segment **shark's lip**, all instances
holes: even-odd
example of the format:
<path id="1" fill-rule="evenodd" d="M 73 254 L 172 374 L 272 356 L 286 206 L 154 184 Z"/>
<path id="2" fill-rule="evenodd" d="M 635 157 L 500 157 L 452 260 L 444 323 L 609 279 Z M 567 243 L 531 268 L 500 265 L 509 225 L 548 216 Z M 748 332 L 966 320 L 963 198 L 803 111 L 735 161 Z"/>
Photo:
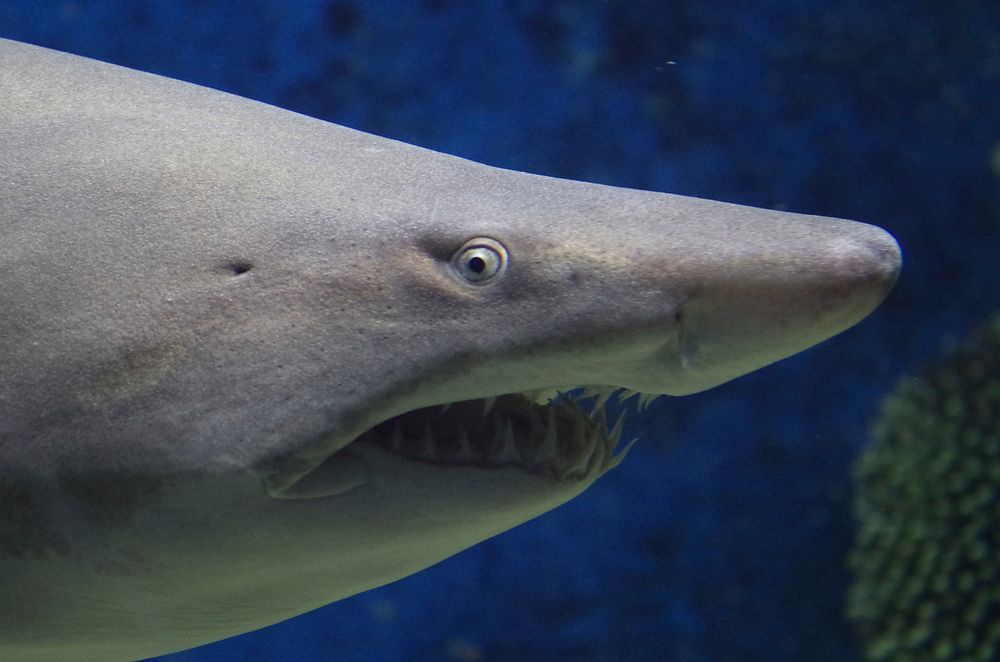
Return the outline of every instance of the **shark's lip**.
<path id="1" fill-rule="evenodd" d="M 620 464 L 636 439 L 622 445 L 621 438 L 625 414 L 621 412 L 613 424 L 609 424 L 605 407 L 614 397 L 623 404 L 635 397 L 638 409 L 643 409 L 658 396 L 612 386 L 548 388 L 417 408 L 382 420 L 355 436 L 351 442 L 320 456 L 314 451 L 311 460 L 296 460 L 291 471 L 272 476 L 265 482 L 268 493 L 277 498 L 296 499 L 324 496 L 317 491 L 314 472 L 324 471 L 337 478 L 337 485 L 331 485 L 327 494 L 340 493 L 345 480 L 354 484 L 355 478 L 344 478 L 344 471 L 322 468 L 360 447 L 374 447 L 415 463 L 490 471 L 513 468 L 557 482 L 592 480 Z"/>

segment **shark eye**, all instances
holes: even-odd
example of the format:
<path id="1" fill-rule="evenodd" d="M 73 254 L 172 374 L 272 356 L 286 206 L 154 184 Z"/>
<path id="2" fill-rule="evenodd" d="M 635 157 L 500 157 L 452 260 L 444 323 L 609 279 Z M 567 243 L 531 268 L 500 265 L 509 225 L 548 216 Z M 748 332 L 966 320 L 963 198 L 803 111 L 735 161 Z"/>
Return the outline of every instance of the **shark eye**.
<path id="1" fill-rule="evenodd" d="M 497 241 L 487 238 L 476 238 L 463 245 L 452 258 L 451 265 L 455 272 L 465 280 L 474 284 L 485 284 L 493 280 L 502 274 L 507 267 L 508 255 L 506 248 Z"/>

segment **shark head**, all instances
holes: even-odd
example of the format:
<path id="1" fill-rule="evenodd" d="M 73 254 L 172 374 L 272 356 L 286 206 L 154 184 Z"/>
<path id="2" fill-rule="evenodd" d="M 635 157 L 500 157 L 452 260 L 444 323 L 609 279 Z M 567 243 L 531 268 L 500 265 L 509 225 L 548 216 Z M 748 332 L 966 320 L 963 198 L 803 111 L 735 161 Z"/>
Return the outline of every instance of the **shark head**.
<path id="1" fill-rule="evenodd" d="M 343 428 L 283 457 L 267 481 L 269 493 L 276 498 L 348 498 L 360 488 L 367 502 L 380 501 L 390 530 L 415 523 L 412 508 L 420 503 L 427 546 L 460 546 L 535 516 L 578 494 L 623 458 L 622 419 L 607 420 L 605 406 L 615 392 L 642 405 L 658 394 L 684 395 L 707 389 L 800 351 L 852 326 L 876 308 L 897 278 L 901 253 L 892 237 L 876 227 L 855 222 L 763 210 L 696 199 L 539 177 L 454 162 L 463 172 L 458 181 L 439 183 L 451 195 L 431 196 L 406 235 L 374 242 L 363 259 L 337 282 L 358 282 L 366 307 L 355 355 L 360 372 L 382 365 L 342 419 Z"/>
<path id="2" fill-rule="evenodd" d="M 574 494 L 617 463 L 621 421 L 607 421 L 604 406 L 615 391 L 644 405 L 656 394 L 684 395 L 707 389 L 795 353 L 848 328 L 870 313 L 892 287 L 900 266 L 899 246 L 885 231 L 862 223 L 764 210 L 666 194 L 629 190 L 515 173 L 456 161 L 463 171 L 458 181 L 435 184 L 451 195 L 430 196 L 406 235 L 375 241 L 364 258 L 337 282 L 359 281 L 368 312 L 357 317 L 365 343 L 354 352 L 361 366 L 389 365 L 371 376 L 376 382 L 341 419 L 344 428 L 282 458 L 284 466 L 267 479 L 270 495 L 284 499 L 330 495 L 361 480 L 344 467 L 378 464 L 381 456 L 403 461 L 422 480 L 442 479 L 467 494 L 494 483 L 481 480 L 483 471 L 504 472 L 562 494 Z M 523 486 L 510 490 L 531 505 L 535 491 Z M 510 494 L 498 501 L 510 513 Z M 365 462 L 346 462 L 350 455 L 364 456 Z M 391 484 L 400 486 L 406 479 L 396 474 Z"/>
<path id="3" fill-rule="evenodd" d="M 141 657 L 184 648 L 253 629 L 405 576 L 571 499 L 622 459 L 621 420 L 608 421 L 604 406 L 613 392 L 682 395 L 701 391 L 788 356 L 848 328 L 875 309 L 901 268 L 899 248 L 888 234 L 870 225 L 510 172 L 386 140 L 217 92 L 46 50 L 0 40 L 0 143 L 0 226 L 0 306 L 0 506 L 0 559 L 7 596 L 0 603 L 0 657 L 18 659 Z"/>

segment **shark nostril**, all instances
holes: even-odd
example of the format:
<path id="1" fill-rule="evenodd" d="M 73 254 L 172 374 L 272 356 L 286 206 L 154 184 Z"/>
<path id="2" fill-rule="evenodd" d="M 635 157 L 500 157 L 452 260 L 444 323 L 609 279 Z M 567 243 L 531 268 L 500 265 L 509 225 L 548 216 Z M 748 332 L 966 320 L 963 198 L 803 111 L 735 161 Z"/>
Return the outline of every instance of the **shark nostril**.
<path id="1" fill-rule="evenodd" d="M 233 276 L 240 276 L 250 271 L 254 266 L 249 260 L 235 260 L 228 263 L 227 267 Z"/>

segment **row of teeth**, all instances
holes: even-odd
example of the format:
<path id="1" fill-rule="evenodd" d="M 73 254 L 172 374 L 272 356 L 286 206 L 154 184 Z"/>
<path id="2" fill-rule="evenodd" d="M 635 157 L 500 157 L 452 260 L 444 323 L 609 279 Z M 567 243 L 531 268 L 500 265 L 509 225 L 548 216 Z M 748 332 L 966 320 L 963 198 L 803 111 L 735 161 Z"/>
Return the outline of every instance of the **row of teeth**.
<path id="1" fill-rule="evenodd" d="M 638 411 L 642 412 L 654 401 L 662 395 L 650 394 L 628 389 L 611 386 L 596 386 L 568 389 L 544 389 L 522 392 L 523 397 L 536 404 L 544 405 L 563 397 L 569 398 L 576 401 L 594 400 L 590 413 L 592 418 L 599 412 L 603 411 L 605 406 L 613 397 L 621 404 L 626 404 L 631 398 L 638 397 L 636 404 Z M 483 399 L 487 402 L 486 409 L 487 413 L 496 401 L 496 397 Z"/>
<path id="2" fill-rule="evenodd" d="M 562 392 L 556 389 L 520 394 L 536 406 L 561 399 L 575 411 L 567 430 L 560 431 L 555 407 L 548 407 L 545 422 L 532 405 L 528 405 L 527 416 L 530 428 L 528 435 L 516 436 L 511 419 L 494 410 L 497 397 L 483 398 L 483 419 L 488 418 L 493 436 L 487 441 L 472 441 L 468 432 L 460 425 L 454 432 L 454 438 L 444 441 L 436 439 L 428 416 L 420 439 L 404 435 L 402 424 L 396 420 L 389 435 L 376 435 L 376 442 L 395 453 L 411 459 L 442 464 L 505 466 L 517 466 L 536 472 L 545 470 L 560 480 L 580 478 L 609 470 L 621 462 L 635 440 L 630 441 L 619 453 L 614 453 L 621 439 L 624 420 L 624 412 L 608 430 L 605 406 L 615 393 L 622 403 L 639 394 L 638 407 L 643 409 L 658 396 L 607 387 L 590 387 L 585 389 Z M 589 414 L 581 409 L 578 402 L 595 398 Z M 452 405 L 446 403 L 440 410 L 443 417 Z"/>

